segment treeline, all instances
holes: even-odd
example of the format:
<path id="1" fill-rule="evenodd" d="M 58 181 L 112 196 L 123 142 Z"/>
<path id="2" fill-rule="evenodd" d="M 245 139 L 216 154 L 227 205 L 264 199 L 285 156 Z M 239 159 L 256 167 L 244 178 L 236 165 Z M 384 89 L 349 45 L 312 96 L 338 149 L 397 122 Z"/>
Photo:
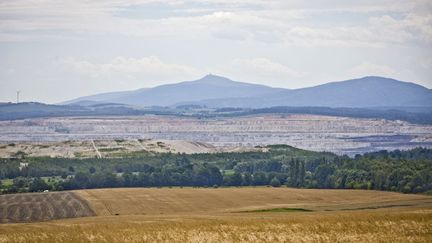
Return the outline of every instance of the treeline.
<path id="1" fill-rule="evenodd" d="M 18 177 L 13 180 L 13 184 L 8 190 L 8 192 L 23 192 L 28 191 L 32 192 L 48 190 L 57 190 L 55 191 L 65 190 L 99 188 L 126 187 L 150 187 L 173 186 L 186 186 L 207 187 L 211 186 L 216 187 L 223 184 L 223 178 L 221 173 L 217 167 L 205 164 L 201 165 L 191 165 L 188 160 L 184 160 L 185 164 L 175 166 L 165 167 L 161 170 L 152 169 L 147 172 L 140 172 L 136 173 L 126 172 L 122 173 L 102 172 L 98 172 L 92 166 L 88 172 L 78 172 L 73 175 L 61 175 L 62 179 L 48 178 L 47 182 L 39 177 L 34 178 L 24 177 Z"/>
<path id="2" fill-rule="evenodd" d="M 302 188 L 366 189 L 396 191 L 407 193 L 414 193 L 425 192 L 432 190 L 432 150 L 421 148 L 404 151 L 397 150 L 392 152 L 382 151 L 360 155 L 350 158 L 346 156 L 339 156 L 329 153 L 321 153 L 302 150 L 283 145 L 268 146 L 269 152 L 222 153 L 216 154 L 196 154 L 192 155 L 178 154 L 144 154 L 121 158 L 99 159 L 34 158 L 24 158 L 20 160 L 6 160 L 0 163 L 0 179 L 10 178 L 13 182 L 8 184 L 4 183 L 2 187 L 2 193 L 28 191 L 61 190 L 113 187 L 146 187 L 179 186 L 214 187 L 225 186 L 258 186 L 269 185 L 277 187 L 283 185 Z M 22 161 L 26 161 L 28 166 L 22 167 Z"/>
<path id="3" fill-rule="evenodd" d="M 208 117 L 206 118 L 223 117 L 231 117 L 269 113 L 290 114 L 309 114 L 335 116 L 359 118 L 375 118 L 393 120 L 401 120 L 419 124 L 432 124 L 432 113 L 429 107 L 393 107 L 371 108 L 342 108 L 320 107 L 298 107 L 280 106 L 264 108 L 237 108 L 233 107 L 213 108 L 208 108 L 203 111 L 204 106 L 194 105 L 182 105 L 175 107 L 150 107 L 143 109 L 131 108 L 127 105 L 107 103 L 103 104 L 86 105 L 82 106 L 78 105 L 51 105 L 34 102 L 24 102 L 19 104 L 13 103 L 8 103 L 0 104 L 0 120 L 11 120 L 42 117 L 93 116 L 104 116 L 109 115 L 116 116 L 147 115 L 145 114 L 184 116 L 190 116 L 199 118 Z"/>

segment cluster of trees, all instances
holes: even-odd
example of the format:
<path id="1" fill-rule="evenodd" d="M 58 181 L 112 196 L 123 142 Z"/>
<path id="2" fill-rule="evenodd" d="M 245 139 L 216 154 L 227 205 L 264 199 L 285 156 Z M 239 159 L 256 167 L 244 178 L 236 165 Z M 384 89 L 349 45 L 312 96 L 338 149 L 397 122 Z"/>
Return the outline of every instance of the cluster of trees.
<path id="1" fill-rule="evenodd" d="M 426 192 L 432 190 L 432 150 L 421 148 L 405 151 L 396 150 L 391 152 L 383 151 L 358 155 L 353 158 L 326 153 L 320 153 L 296 149 L 292 147 L 281 145 L 269 146 L 269 152 L 252 152 L 185 155 L 186 154 L 160 154 L 156 155 L 144 154 L 129 157 L 117 158 L 91 159 L 45 158 L 23 158 L 29 165 L 24 168 L 19 169 L 19 163 L 23 159 L 7 160 L 0 162 L 0 179 L 13 178 L 13 184 L 1 186 L 3 192 L 33 191 L 112 187 L 139 187 L 184 186 L 214 187 L 221 186 L 256 186 L 269 185 L 277 187 L 283 185 L 292 187 L 313 188 L 368 189 L 398 191 L 408 193 Z"/>
<path id="2" fill-rule="evenodd" d="M 44 180 L 43 179 L 38 177 L 34 178 L 22 177 L 18 177 L 13 179 L 13 184 L 9 187 L 7 191 L 8 193 L 25 192 L 37 192 L 54 189 L 52 188 L 58 189 L 49 184 Z"/>
<path id="3" fill-rule="evenodd" d="M 288 186 L 297 187 L 301 187 L 305 186 L 306 171 L 305 166 L 305 162 L 297 159 L 292 158 L 288 162 L 271 160 L 273 161 L 270 161 L 244 162 L 238 163 L 232 168 L 237 174 L 241 174 L 243 178 L 251 178 L 242 181 L 243 185 L 266 185 L 271 184 L 271 179 L 275 182 L 277 181 Z"/>
<path id="4" fill-rule="evenodd" d="M 151 169 L 145 172 L 126 172 L 122 173 L 102 172 L 79 172 L 58 184 L 58 185 L 67 190 L 72 189 L 97 188 L 112 187 L 149 187 L 172 186 L 196 186 L 201 187 L 218 186 L 222 185 L 223 179 L 221 172 L 216 166 L 207 164 L 191 164 L 189 160 L 185 159 L 182 159 L 182 164 L 174 164 L 166 165 L 160 168 L 151 167 Z"/>

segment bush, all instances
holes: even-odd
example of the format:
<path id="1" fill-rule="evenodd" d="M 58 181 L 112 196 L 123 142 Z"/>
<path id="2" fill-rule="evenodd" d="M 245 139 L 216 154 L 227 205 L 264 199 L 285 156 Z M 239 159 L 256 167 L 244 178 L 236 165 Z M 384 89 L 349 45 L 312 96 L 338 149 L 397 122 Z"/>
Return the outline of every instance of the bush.
<path id="1" fill-rule="evenodd" d="M 270 185 L 273 187 L 280 187 L 281 185 L 280 181 L 275 177 L 272 177 L 274 178 L 270 181 Z"/>
<path id="2" fill-rule="evenodd" d="M 35 178 L 30 184 L 29 187 L 29 191 L 32 192 L 40 192 L 42 191 L 51 189 L 50 187 L 43 179 L 39 178 Z"/>

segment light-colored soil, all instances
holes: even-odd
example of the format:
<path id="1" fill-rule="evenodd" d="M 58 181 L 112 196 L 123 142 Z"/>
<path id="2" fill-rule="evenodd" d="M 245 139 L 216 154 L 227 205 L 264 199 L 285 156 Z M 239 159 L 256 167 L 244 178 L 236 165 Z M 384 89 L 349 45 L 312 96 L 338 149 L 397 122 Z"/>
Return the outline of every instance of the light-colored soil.
<path id="1" fill-rule="evenodd" d="M 78 141 L 122 139 L 129 140 L 143 139 L 166 140 L 195 141 L 213 145 L 219 148 L 228 147 L 234 148 L 241 147 L 251 148 L 258 145 L 285 144 L 304 149 L 318 151 L 328 151 L 337 153 L 354 155 L 360 153 L 386 149 L 386 150 L 407 149 L 420 146 L 427 147 L 432 147 L 432 125 L 411 124 L 407 122 L 378 119 L 364 119 L 310 115 L 277 115 L 267 114 L 250 116 L 201 119 L 189 117 L 161 116 L 151 115 L 127 117 L 84 117 L 76 118 L 72 117 L 44 118 L 30 119 L 11 121 L 0 121 L 0 142 L 5 143 L 31 141 L 37 142 L 44 141 L 59 141 L 74 140 Z M 177 152 L 196 150 L 206 152 L 207 148 L 190 144 L 172 145 Z M 164 151 L 163 147 L 156 150 Z"/>
<path id="2" fill-rule="evenodd" d="M 0 144 L 0 158 L 6 158 L 20 156 L 20 153 L 24 153 L 25 156 L 40 157 L 55 157 L 76 158 L 109 157 L 120 157 L 127 153 L 145 151 L 155 153 L 187 153 L 185 154 L 202 153 L 231 152 L 252 151 L 263 151 L 266 149 L 252 148 L 246 148 L 216 147 L 210 144 L 199 142 L 193 142 L 177 140 L 123 139 L 115 140 L 92 140 L 76 141 L 54 142 L 18 142 L 11 144 Z"/>

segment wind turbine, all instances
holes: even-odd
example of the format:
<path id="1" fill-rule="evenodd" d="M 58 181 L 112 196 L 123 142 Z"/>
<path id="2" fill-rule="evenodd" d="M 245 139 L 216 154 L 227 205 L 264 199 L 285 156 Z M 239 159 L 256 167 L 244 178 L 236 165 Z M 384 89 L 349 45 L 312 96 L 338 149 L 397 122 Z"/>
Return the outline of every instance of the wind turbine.
<path id="1" fill-rule="evenodd" d="M 17 100 L 16 102 L 18 105 L 19 101 L 19 97 L 20 91 L 15 92 L 17 93 Z"/>

